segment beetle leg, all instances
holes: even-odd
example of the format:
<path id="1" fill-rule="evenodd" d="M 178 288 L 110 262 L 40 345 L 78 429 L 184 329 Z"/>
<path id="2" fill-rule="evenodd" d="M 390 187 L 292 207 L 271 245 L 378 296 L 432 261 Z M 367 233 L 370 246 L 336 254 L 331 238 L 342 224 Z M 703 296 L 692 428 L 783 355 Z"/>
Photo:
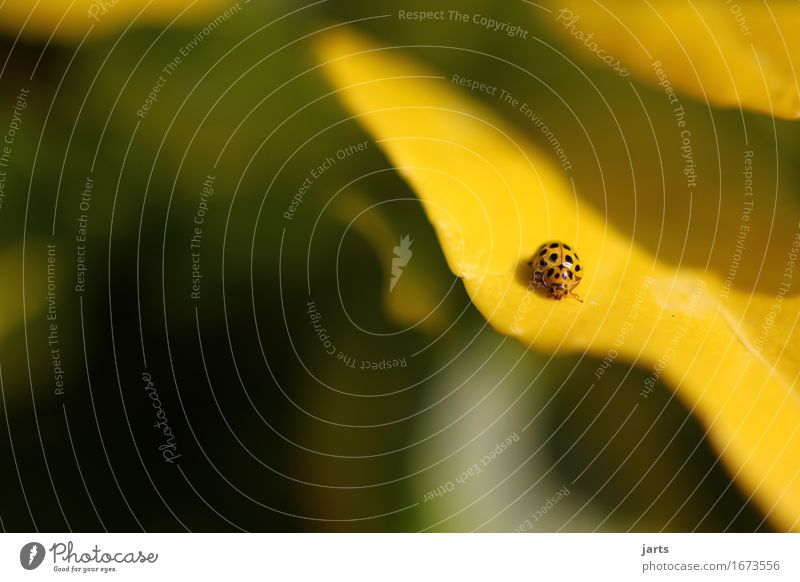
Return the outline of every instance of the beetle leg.
<path id="1" fill-rule="evenodd" d="M 584 303 L 584 301 L 576 294 L 572 292 L 571 291 L 568 295 L 568 297 L 578 300 L 580 303 Z"/>
<path id="2" fill-rule="evenodd" d="M 577 300 L 583 304 L 583 300 L 575 293 L 574 294 L 574 289 L 578 286 L 582 279 L 583 278 L 576 278 L 575 283 L 571 288 L 568 294 L 568 296 Z"/>

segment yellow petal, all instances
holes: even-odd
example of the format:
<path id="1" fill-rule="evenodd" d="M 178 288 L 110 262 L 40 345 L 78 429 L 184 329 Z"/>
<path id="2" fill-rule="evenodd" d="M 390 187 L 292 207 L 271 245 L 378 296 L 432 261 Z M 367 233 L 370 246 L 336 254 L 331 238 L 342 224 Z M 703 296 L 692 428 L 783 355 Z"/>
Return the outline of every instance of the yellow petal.
<path id="1" fill-rule="evenodd" d="M 46 270 L 47 265 L 45 256 L 39 251 L 37 244 L 29 244 L 31 248 L 38 250 L 28 252 L 26 275 L 26 286 L 29 292 L 23 310 L 21 278 L 22 268 L 22 248 L 17 246 L 7 247 L 0 252 L 0 272 L 3 276 L 0 280 L 0 342 L 26 317 L 32 317 L 39 312 L 46 298 L 46 291 L 42 283 L 44 279 L 42 275 Z"/>
<path id="2" fill-rule="evenodd" d="M 244 9 L 245 2 L 230 4 L 215 0 L 200 0 L 190 3 L 180 0 L 102 0 L 39 0 L 35 2 L 28 0 L 7 0 L 0 4 L 0 31 L 7 37 L 14 38 L 19 37 L 33 41 L 46 41 L 52 36 L 57 43 L 79 41 L 91 29 L 93 35 L 118 30 L 135 21 L 141 24 L 151 23 L 168 24 L 180 14 L 180 23 L 194 22 L 199 23 L 211 16 L 223 18 L 216 25 Z"/>
<path id="3" fill-rule="evenodd" d="M 391 211 L 385 205 L 373 204 L 357 192 L 351 191 L 336 198 L 332 211 L 339 219 L 364 237 L 372 247 L 384 271 L 383 302 L 386 314 L 397 325 L 405 329 L 418 327 L 432 335 L 439 333 L 448 325 L 448 310 L 444 302 L 451 283 L 440 271 L 444 269 L 432 261 L 438 255 L 425 247 L 426 240 L 418 240 L 421 233 L 410 234 L 404 231 L 392 220 Z M 399 258 L 397 249 L 404 236 L 410 242 L 408 260 L 395 263 Z M 398 271 L 394 273 L 395 264 Z"/>
<path id="4" fill-rule="evenodd" d="M 654 383 L 665 380 L 708 429 L 709 438 L 740 485 L 745 488 L 778 528 L 800 530 L 800 395 L 796 389 L 800 357 L 800 340 L 795 332 L 800 300 L 792 296 L 743 295 L 734 290 L 726 292 L 720 280 L 707 273 L 665 265 L 609 226 L 594 209 L 580 201 L 554 163 L 492 113 L 458 91 L 448 81 L 403 57 L 399 50 L 379 48 L 352 31 L 342 30 L 326 35 L 317 47 L 325 72 L 351 112 L 365 126 L 419 196 L 442 244 L 450 269 L 462 279 L 473 302 L 495 329 L 538 351 L 587 352 L 599 358 L 633 361 L 652 370 Z M 571 300 L 555 301 L 528 286 L 529 272 L 526 263 L 538 245 L 549 239 L 560 239 L 576 246 L 586 275 L 578 290 L 586 303 Z M 786 253 L 799 250 L 800 237 L 786 241 Z M 649 385 L 641 387 L 642 405 L 646 405 Z M 776 283 L 785 275 L 774 273 Z"/>
<path id="5" fill-rule="evenodd" d="M 797 79 L 800 72 L 800 6 L 796 2 L 772 3 L 742 0 L 732 3 L 709 0 L 659 0 L 649 2 L 569 0 L 551 5 L 552 12 L 542 17 L 573 47 L 573 53 L 587 62 L 614 69 L 624 75 L 623 68 L 651 84 L 667 83 L 676 89 L 699 100 L 721 107 L 740 107 L 786 119 L 800 118 L 800 86 Z"/>

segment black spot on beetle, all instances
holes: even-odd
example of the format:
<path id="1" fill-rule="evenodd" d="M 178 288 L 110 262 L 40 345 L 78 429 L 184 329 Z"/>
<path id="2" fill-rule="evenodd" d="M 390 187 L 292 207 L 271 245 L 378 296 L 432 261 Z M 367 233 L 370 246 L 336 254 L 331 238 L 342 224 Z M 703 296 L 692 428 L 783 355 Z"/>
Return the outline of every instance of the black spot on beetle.
<path id="1" fill-rule="evenodd" d="M 575 271 L 579 271 L 581 270 L 581 266 L 580 265 L 576 265 L 575 267 Z"/>
<path id="2" fill-rule="evenodd" d="M 556 248 L 560 245 L 559 244 L 558 242 L 554 242 L 549 245 L 550 248 Z"/>
<path id="3" fill-rule="evenodd" d="M 573 263 L 574 262 L 571 256 L 570 255 L 566 255 L 564 260 L 569 263 Z"/>
<path id="4" fill-rule="evenodd" d="M 539 256 L 542 256 L 546 254 L 547 253 L 547 249 L 545 248 L 543 248 L 539 254 L 541 255 Z"/>
<path id="5" fill-rule="evenodd" d="M 548 271 L 547 274 L 548 277 L 552 277 L 554 272 L 554 268 L 551 267 Z"/>
<path id="6" fill-rule="evenodd" d="M 563 247 L 567 250 L 572 250 L 571 247 L 565 244 L 563 244 Z"/>
<path id="7" fill-rule="evenodd" d="M 541 260 L 539 264 L 541 267 L 545 267 L 547 264 L 548 263 L 544 260 Z"/>
<path id="8" fill-rule="evenodd" d="M 573 275 L 572 271 L 568 271 L 568 275 L 570 279 L 573 279 Z"/>
<path id="9" fill-rule="evenodd" d="M 558 258 L 558 254 L 556 253 L 552 253 L 549 258 L 550 258 L 551 261 L 556 261 Z"/>

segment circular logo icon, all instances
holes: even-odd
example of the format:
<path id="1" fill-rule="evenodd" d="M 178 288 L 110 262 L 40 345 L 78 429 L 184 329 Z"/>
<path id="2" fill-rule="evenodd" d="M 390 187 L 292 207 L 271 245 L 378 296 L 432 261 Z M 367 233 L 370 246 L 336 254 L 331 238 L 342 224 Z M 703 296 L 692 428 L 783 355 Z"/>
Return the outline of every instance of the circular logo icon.
<path id="1" fill-rule="evenodd" d="M 20 562 L 23 568 L 27 570 L 33 570 L 40 566 L 45 557 L 45 549 L 43 545 L 37 542 L 30 542 L 23 546 L 20 552 Z"/>

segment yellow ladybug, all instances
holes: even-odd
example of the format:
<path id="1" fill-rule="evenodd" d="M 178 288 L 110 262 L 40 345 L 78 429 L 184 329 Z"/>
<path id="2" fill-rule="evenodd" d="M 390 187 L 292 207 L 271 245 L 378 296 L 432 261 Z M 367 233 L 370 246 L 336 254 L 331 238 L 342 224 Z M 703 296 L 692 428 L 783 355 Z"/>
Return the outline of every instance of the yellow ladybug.
<path id="1" fill-rule="evenodd" d="M 574 291 L 582 279 L 582 268 L 578 255 L 572 247 L 560 241 L 552 241 L 542 244 L 528 265 L 533 267 L 533 279 L 535 283 L 548 291 L 547 295 L 557 300 L 568 297 L 584 302 Z"/>

